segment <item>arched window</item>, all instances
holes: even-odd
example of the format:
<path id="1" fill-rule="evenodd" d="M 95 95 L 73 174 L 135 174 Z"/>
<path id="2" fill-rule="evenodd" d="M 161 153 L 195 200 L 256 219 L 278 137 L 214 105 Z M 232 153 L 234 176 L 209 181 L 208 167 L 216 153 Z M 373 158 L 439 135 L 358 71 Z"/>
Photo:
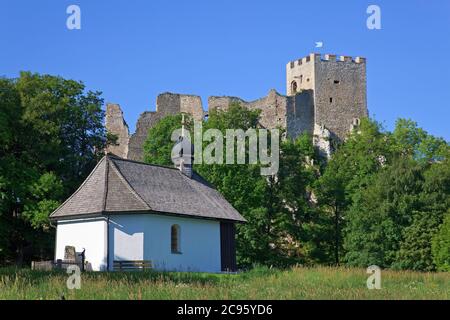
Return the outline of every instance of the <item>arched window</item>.
<path id="1" fill-rule="evenodd" d="M 174 253 L 180 253 L 180 226 L 178 225 L 172 225 L 171 228 L 171 252 Z"/>
<path id="2" fill-rule="evenodd" d="M 294 93 L 292 94 L 297 93 L 297 85 L 296 81 L 292 81 L 291 86 L 291 92 Z"/>

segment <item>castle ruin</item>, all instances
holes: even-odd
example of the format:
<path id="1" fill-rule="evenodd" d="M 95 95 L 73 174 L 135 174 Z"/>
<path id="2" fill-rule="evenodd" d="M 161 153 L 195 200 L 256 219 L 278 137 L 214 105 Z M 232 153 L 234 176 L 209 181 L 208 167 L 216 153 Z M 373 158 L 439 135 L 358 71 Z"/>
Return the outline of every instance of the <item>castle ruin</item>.
<path id="1" fill-rule="evenodd" d="M 213 96 L 208 98 L 208 110 L 219 109 L 225 111 L 232 102 L 238 102 L 242 106 L 253 110 L 257 109 L 261 110 L 260 123 L 261 127 L 272 129 L 280 127 L 285 129 L 288 136 L 294 138 L 306 131 L 313 135 L 314 143 L 325 156 L 329 156 L 333 149 L 333 141 L 342 141 L 352 128 L 359 123 L 359 119 L 368 116 L 366 90 L 366 59 L 361 57 L 339 56 L 329 54 L 322 56 L 315 52 L 303 58 L 289 62 L 286 66 L 286 95 L 282 95 L 272 89 L 267 96 L 257 100 L 248 102 L 237 97 L 225 96 L 221 97 Z M 159 120 L 168 115 L 180 113 L 190 114 L 196 120 L 202 120 L 206 114 L 200 96 L 168 93 L 162 93 L 157 98 L 155 112 L 147 111 L 141 114 L 136 126 L 136 132 L 130 136 L 120 105 L 114 104 L 107 104 L 106 116 L 106 127 L 108 132 L 117 136 L 117 143 L 108 147 L 108 151 L 121 157 L 139 161 L 143 161 L 143 145 L 149 129 L 153 127 Z"/>

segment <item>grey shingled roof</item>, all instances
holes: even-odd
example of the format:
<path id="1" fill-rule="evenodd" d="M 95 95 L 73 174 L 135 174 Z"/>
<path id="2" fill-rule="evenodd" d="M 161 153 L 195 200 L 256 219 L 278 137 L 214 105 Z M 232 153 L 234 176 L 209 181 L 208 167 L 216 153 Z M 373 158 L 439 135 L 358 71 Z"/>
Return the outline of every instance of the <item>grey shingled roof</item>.
<path id="1" fill-rule="evenodd" d="M 224 199 L 222 195 L 196 173 L 190 178 L 181 173 L 178 169 L 147 164 L 121 158 L 111 155 L 106 155 L 98 164 L 76 192 L 51 214 L 50 218 L 55 220 L 73 217 L 96 215 L 105 215 L 119 213 L 149 213 L 182 215 L 203 218 L 207 218 L 245 222 L 244 218 Z"/>

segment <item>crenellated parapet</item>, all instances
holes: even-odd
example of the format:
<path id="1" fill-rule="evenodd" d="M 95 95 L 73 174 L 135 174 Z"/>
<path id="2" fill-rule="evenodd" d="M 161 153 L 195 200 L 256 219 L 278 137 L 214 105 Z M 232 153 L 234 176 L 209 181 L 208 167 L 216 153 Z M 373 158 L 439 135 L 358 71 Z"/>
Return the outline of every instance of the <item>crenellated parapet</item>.
<path id="1" fill-rule="evenodd" d="M 362 64 L 366 63 L 366 58 L 357 56 L 356 57 L 341 55 L 339 56 L 335 54 L 325 54 L 323 55 L 319 53 L 312 53 L 305 57 L 289 62 L 287 66 L 292 69 L 297 66 L 301 66 L 307 64 L 311 62 L 338 62 L 351 63 Z"/>

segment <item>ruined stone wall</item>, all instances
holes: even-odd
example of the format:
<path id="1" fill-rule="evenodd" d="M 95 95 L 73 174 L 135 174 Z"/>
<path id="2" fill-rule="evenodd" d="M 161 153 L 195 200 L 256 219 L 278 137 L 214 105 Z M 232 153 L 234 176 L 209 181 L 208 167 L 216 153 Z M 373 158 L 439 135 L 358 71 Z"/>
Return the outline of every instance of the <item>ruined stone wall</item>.
<path id="1" fill-rule="evenodd" d="M 238 103 L 242 106 L 247 106 L 248 102 L 242 99 L 237 97 L 227 96 L 210 96 L 208 99 L 208 110 L 210 111 L 214 109 L 223 110 L 227 110 L 227 109 L 231 103 Z"/>
<path id="2" fill-rule="evenodd" d="M 325 154 L 329 154 L 328 140 L 333 139 L 342 140 L 360 118 L 368 116 L 366 97 L 366 66 L 365 59 L 358 57 L 354 59 L 347 56 L 341 56 L 337 59 L 335 55 L 326 55 L 322 58 L 320 54 L 313 53 L 303 58 L 290 62 L 286 66 L 286 76 L 287 96 L 282 95 L 274 90 L 270 91 L 266 97 L 252 101 L 246 101 L 237 97 L 224 96 L 220 97 L 214 96 L 208 98 L 208 110 L 218 109 L 226 110 L 232 102 L 236 102 L 251 110 L 261 110 L 260 125 L 266 129 L 281 128 L 286 129 L 287 135 L 294 138 L 306 131 L 314 135 L 316 143 Z M 165 116 L 182 112 L 190 114 L 197 120 L 202 120 L 204 115 L 201 98 L 199 96 L 168 93 L 163 93 L 156 98 L 156 112 L 142 112 L 136 126 L 136 132 L 130 136 L 119 105 L 108 105 L 106 124 L 108 130 L 118 136 L 119 145 L 107 148 L 112 152 L 122 157 L 139 161 L 143 161 L 143 146 L 148 134 L 148 130 L 154 126 Z"/>
<path id="3" fill-rule="evenodd" d="M 271 90 L 267 96 L 257 100 L 249 102 L 236 97 L 217 97 L 213 96 L 208 98 L 208 106 L 209 110 L 218 109 L 226 111 L 231 102 L 237 102 L 242 106 L 251 110 L 261 110 L 260 121 L 261 126 L 268 129 L 279 128 L 277 127 L 286 128 L 287 122 L 286 115 L 289 104 L 292 103 L 286 96 L 281 95 L 274 90 Z"/>
<path id="4" fill-rule="evenodd" d="M 137 161 L 143 161 L 143 149 L 144 143 L 147 138 L 148 130 L 157 124 L 159 120 L 165 116 L 161 113 L 155 112 L 143 112 L 140 116 L 137 122 L 136 126 L 136 130 L 134 134 L 130 136 L 129 144 L 129 148 L 128 153 L 126 158 Z"/>
<path id="5" fill-rule="evenodd" d="M 314 129 L 314 105 L 313 90 L 303 90 L 294 96 L 288 98 L 290 102 L 288 105 L 287 114 L 287 126 L 286 130 L 288 136 L 294 138 L 305 132 L 312 134 Z"/>
<path id="6" fill-rule="evenodd" d="M 314 113 L 313 94 L 312 90 L 304 90 L 291 97 L 285 96 L 272 89 L 266 97 L 253 101 L 248 102 L 237 97 L 209 97 L 208 102 L 209 110 L 215 109 L 226 110 L 231 103 L 237 102 L 242 106 L 252 110 L 261 110 L 260 121 L 261 126 L 268 129 L 272 129 L 277 128 L 286 129 L 287 135 L 294 138 L 305 131 L 312 134 L 314 126 Z"/>
<path id="7" fill-rule="evenodd" d="M 117 136 L 117 140 L 115 145 L 108 145 L 107 151 L 116 155 L 120 157 L 126 158 L 128 154 L 129 136 L 129 129 L 127 124 L 124 119 L 122 110 L 118 104 L 107 104 L 106 109 L 106 119 L 105 125 L 108 132 Z"/>
<path id="8" fill-rule="evenodd" d="M 163 116 L 176 114 L 180 112 L 190 114 L 197 120 L 203 120 L 203 109 L 202 104 L 201 97 L 193 95 L 189 95 L 169 93 L 164 93 L 159 95 L 158 96 L 156 102 L 156 113 L 163 115 Z"/>
<path id="9" fill-rule="evenodd" d="M 204 112 L 201 99 L 199 96 L 187 95 L 181 95 L 180 100 L 180 111 L 177 112 L 179 112 L 186 113 L 192 115 L 195 120 L 199 121 L 203 120 L 204 114 Z"/>
<path id="10" fill-rule="evenodd" d="M 136 131 L 130 138 L 127 158 L 132 160 L 141 161 L 143 160 L 143 146 L 148 134 L 149 129 L 153 127 L 163 118 L 168 115 L 174 115 L 182 112 L 191 114 L 195 120 L 203 120 L 203 109 L 201 99 L 199 96 L 168 93 L 159 94 L 156 101 L 156 112 L 145 112 L 140 115 L 136 125 Z"/>

